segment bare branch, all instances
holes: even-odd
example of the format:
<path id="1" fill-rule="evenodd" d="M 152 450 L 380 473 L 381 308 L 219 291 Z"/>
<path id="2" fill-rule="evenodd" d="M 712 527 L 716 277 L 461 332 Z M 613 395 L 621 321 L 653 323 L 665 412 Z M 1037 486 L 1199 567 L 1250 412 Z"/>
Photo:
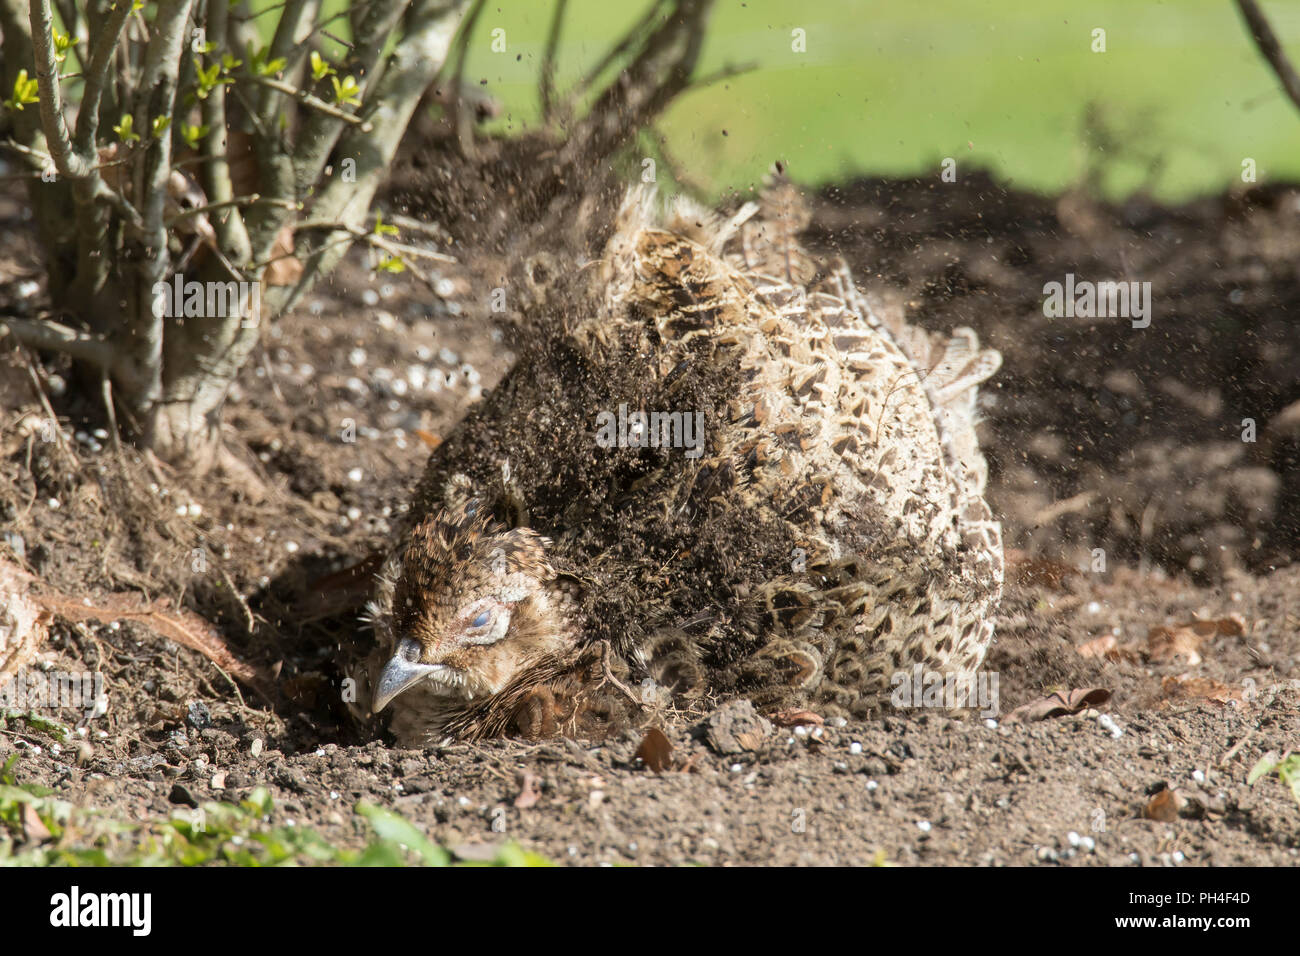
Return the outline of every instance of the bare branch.
<path id="1" fill-rule="evenodd" d="M 208 94 L 201 104 L 202 121 L 209 131 L 200 144 L 200 150 L 205 160 L 201 173 L 205 193 L 214 205 L 233 201 L 234 190 L 227 153 L 228 135 L 225 97 L 227 84 L 219 83 Z M 225 254 L 241 265 L 246 264 L 252 257 L 251 244 L 240 209 L 234 206 L 226 216 L 217 218 L 213 225 L 218 244 Z M 224 47 L 228 42 L 229 3 L 214 2 L 208 4 L 207 27 L 215 42 Z"/>
<path id="2" fill-rule="evenodd" d="M 53 35 L 53 17 L 49 0 L 31 0 L 30 19 L 43 129 L 50 148 L 50 153 L 60 174 L 71 179 L 83 179 L 90 175 L 89 168 L 91 164 L 89 158 L 78 154 L 74 148 L 64 114 L 60 88 L 57 77 L 58 70 Z"/>
<path id="3" fill-rule="evenodd" d="M 454 29 L 463 21 L 458 0 L 414 0 L 408 14 L 405 34 L 394 49 L 383 75 L 368 99 L 375 131 L 367 136 L 354 127 L 346 131 L 335 153 L 356 160 L 356 182 L 345 182 L 339 175 L 330 179 L 321 190 L 312 210 L 320 220 L 337 220 L 358 228 L 366 217 L 373 195 L 393 158 L 402 135 L 423 94 L 447 59 Z M 334 266 L 354 237 L 346 230 L 332 230 L 300 255 L 305 267 L 303 277 L 281 304 L 286 309 L 307 292 L 315 278 Z"/>
<path id="4" fill-rule="evenodd" d="M 100 107 L 105 86 L 111 70 L 119 39 L 130 15 L 133 4 L 124 0 L 113 8 L 103 31 L 96 37 L 87 70 L 86 82 L 76 124 L 76 148 L 83 155 L 90 156 L 94 153 L 98 128 Z"/>
<path id="5" fill-rule="evenodd" d="M 102 368 L 110 368 L 117 357 L 111 345 L 103 338 L 48 320 L 32 320 L 0 315 L 0 333 L 7 329 L 20 344 L 40 350 L 58 352 Z"/>
<path id="6" fill-rule="evenodd" d="M 539 93 L 542 116 L 545 123 L 549 124 L 554 114 L 554 74 L 555 60 L 568 0 L 558 0 L 549 30 L 539 75 Z"/>
<path id="7" fill-rule="evenodd" d="M 1254 0 L 1237 0 L 1237 5 L 1251 32 L 1253 40 L 1281 83 L 1283 90 L 1295 105 L 1300 109 L 1300 80 L 1281 47 L 1266 18 Z"/>
<path id="8" fill-rule="evenodd" d="M 285 82 L 266 77 L 250 77 L 256 84 L 267 87 L 293 97 L 304 104 L 333 118 L 357 127 L 363 132 L 372 132 L 373 126 L 359 117 L 338 108 L 322 100 L 310 93 Z"/>

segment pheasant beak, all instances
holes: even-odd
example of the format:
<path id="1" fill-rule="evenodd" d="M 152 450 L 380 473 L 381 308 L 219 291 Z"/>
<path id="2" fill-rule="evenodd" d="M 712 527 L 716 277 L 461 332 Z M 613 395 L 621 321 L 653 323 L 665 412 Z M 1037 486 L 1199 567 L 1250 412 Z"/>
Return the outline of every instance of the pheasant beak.
<path id="1" fill-rule="evenodd" d="M 423 664 L 419 662 L 420 648 L 416 641 L 409 638 L 400 641 L 396 652 L 385 666 L 374 692 L 371 709 L 376 714 L 382 711 L 391 700 L 421 680 L 433 673 L 444 669 L 442 665 Z"/>

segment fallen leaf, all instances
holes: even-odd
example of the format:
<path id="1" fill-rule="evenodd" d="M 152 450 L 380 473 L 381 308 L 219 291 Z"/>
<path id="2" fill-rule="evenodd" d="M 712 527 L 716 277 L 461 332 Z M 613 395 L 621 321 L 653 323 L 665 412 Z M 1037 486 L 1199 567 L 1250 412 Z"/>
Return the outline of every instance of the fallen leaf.
<path id="1" fill-rule="evenodd" d="M 1084 709 L 1103 705 L 1111 700 L 1112 694 L 1107 688 L 1085 688 L 1053 693 L 1017 708 L 1006 715 L 1003 722 L 1018 721 L 1028 722 L 1078 713 Z"/>
<path id="2" fill-rule="evenodd" d="M 671 767 L 672 746 L 661 730 L 651 727 L 646 733 L 636 752 L 636 756 L 651 770 L 656 773 L 660 773 Z"/>
<path id="3" fill-rule="evenodd" d="M 1143 810 L 1143 818 L 1166 822 L 1174 822 L 1178 820 L 1181 809 L 1187 804 L 1187 800 L 1175 790 L 1166 788 L 1155 794 L 1148 802 Z"/>
<path id="4" fill-rule="evenodd" d="M 22 826 L 25 841 L 33 843 L 42 843 L 51 839 L 52 834 L 40 818 L 34 806 L 30 803 L 23 802 L 21 806 Z"/>
<path id="5" fill-rule="evenodd" d="M 1168 676 L 1162 680 L 1162 691 L 1167 698 L 1203 698 L 1223 703 L 1235 702 L 1240 703 L 1244 702 L 1243 689 L 1232 687 L 1209 678 L 1192 676 L 1188 674 Z"/>
<path id="6" fill-rule="evenodd" d="M 442 439 L 436 435 L 423 429 L 416 428 L 414 431 L 415 436 L 422 442 L 432 449 L 436 449 L 442 444 Z"/>
<path id="7" fill-rule="evenodd" d="M 286 224 L 277 235 L 271 251 L 271 258 L 263 273 L 263 278 L 268 286 L 294 286 L 302 277 L 304 269 L 301 261 L 293 255 L 295 248 L 292 224 Z"/>
<path id="8" fill-rule="evenodd" d="M 1103 659 L 1115 662 L 1137 663 L 1140 658 L 1138 651 L 1133 645 L 1119 645 L 1116 637 L 1112 634 L 1105 634 L 1077 646 L 1076 649 L 1081 657 L 1092 659 Z"/>
<path id="9" fill-rule="evenodd" d="M 1157 625 L 1149 629 L 1147 640 L 1147 656 L 1153 662 L 1160 663 L 1172 661 L 1180 657 L 1191 667 L 1201 663 L 1200 648 L 1204 642 L 1217 636 L 1244 636 L 1246 632 L 1246 621 L 1240 614 L 1233 614 L 1225 618 L 1210 620 L 1196 620 L 1173 625 Z"/>
<path id="10" fill-rule="evenodd" d="M 789 709 L 774 713 L 768 717 L 778 727 L 792 727 L 804 725 L 824 726 L 824 720 L 821 716 L 809 710 Z"/>
<path id="11" fill-rule="evenodd" d="M 540 778 L 531 772 L 525 771 L 516 777 L 520 785 L 520 791 L 513 802 L 514 808 L 525 809 L 535 806 L 539 801 L 541 796 L 540 787 Z"/>

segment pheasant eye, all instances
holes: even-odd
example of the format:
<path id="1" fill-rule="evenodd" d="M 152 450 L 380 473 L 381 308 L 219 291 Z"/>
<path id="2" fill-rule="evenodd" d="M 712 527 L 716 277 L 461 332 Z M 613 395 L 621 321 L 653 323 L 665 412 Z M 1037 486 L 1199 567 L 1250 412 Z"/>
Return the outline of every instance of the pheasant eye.
<path id="1" fill-rule="evenodd" d="M 486 625 L 490 617 L 490 612 L 485 610 L 481 614 L 477 616 L 471 624 L 471 627 L 478 628 Z"/>

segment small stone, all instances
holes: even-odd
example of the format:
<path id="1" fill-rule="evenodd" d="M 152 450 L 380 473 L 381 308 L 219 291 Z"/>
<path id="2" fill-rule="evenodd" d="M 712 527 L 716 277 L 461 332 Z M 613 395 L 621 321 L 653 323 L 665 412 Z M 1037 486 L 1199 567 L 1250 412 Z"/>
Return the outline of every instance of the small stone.
<path id="1" fill-rule="evenodd" d="M 198 801 L 190 791 L 182 783 L 174 783 L 169 794 L 169 802 L 179 805 L 183 805 L 197 809 L 199 805 Z"/>
<path id="2" fill-rule="evenodd" d="M 190 702 L 187 712 L 187 722 L 194 728 L 200 730 L 211 727 L 212 723 L 211 713 L 205 703 L 201 701 Z"/>

